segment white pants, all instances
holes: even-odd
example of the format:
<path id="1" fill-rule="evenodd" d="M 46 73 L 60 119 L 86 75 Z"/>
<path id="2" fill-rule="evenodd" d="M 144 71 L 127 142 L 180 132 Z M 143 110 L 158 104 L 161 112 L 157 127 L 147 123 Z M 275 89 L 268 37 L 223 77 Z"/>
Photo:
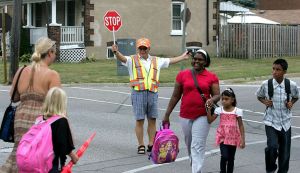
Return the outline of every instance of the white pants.
<path id="1" fill-rule="evenodd" d="M 205 156 L 205 152 L 206 142 L 210 127 L 209 123 L 207 121 L 207 117 L 205 116 L 201 116 L 195 120 L 185 119 L 186 118 L 181 118 L 181 124 L 185 139 L 185 141 L 188 151 L 189 156 L 191 160 L 192 169 L 192 173 L 201 173 L 201 171 L 203 164 Z"/>

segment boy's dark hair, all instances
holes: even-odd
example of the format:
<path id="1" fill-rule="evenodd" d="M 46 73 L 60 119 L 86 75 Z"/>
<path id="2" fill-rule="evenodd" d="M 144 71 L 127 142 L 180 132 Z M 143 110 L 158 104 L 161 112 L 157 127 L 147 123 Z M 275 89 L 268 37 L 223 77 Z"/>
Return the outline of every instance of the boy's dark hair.
<path id="1" fill-rule="evenodd" d="M 276 60 L 272 63 L 274 64 L 281 65 L 281 66 L 285 72 L 288 68 L 288 64 L 286 60 L 284 59 L 280 59 L 282 58 Z"/>
<path id="2" fill-rule="evenodd" d="M 226 89 L 222 92 L 221 96 L 225 96 L 229 97 L 234 98 L 234 103 L 233 101 L 232 106 L 236 107 L 237 103 L 236 97 L 234 92 L 232 88 L 228 88 Z"/>

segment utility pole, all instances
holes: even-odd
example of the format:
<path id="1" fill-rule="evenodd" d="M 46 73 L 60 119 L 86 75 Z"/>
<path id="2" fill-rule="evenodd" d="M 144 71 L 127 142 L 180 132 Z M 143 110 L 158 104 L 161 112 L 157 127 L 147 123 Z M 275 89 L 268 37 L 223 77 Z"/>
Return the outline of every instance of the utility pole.
<path id="1" fill-rule="evenodd" d="M 2 11 L 2 46 L 3 44 L 2 50 L 2 54 L 4 65 L 4 84 L 8 83 L 7 82 L 7 66 L 6 51 L 6 26 L 5 22 L 6 23 L 5 19 L 6 15 L 5 17 L 5 10 L 3 6 Z"/>
<path id="2" fill-rule="evenodd" d="M 182 49 L 182 53 L 185 52 L 186 48 L 186 14 L 187 4 L 185 0 L 184 2 L 184 7 L 182 15 L 183 28 L 182 39 L 182 47 L 181 45 Z M 180 62 L 180 69 L 183 70 L 184 68 L 183 64 L 184 63 Z"/>
<path id="3" fill-rule="evenodd" d="M 10 64 L 9 83 L 12 83 L 13 78 L 15 74 L 17 71 L 19 64 L 20 43 L 21 26 L 21 22 L 22 4 L 22 0 L 13 0 L 13 5 L 14 3 L 13 10 L 12 31 L 11 38 L 11 42 L 10 59 L 11 63 Z"/>

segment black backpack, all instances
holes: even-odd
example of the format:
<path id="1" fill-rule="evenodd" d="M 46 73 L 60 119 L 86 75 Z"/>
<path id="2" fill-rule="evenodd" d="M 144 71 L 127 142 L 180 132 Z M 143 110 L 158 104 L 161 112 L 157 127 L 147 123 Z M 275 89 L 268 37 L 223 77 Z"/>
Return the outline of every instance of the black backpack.
<path id="1" fill-rule="evenodd" d="M 290 80 L 285 78 L 284 80 L 285 84 L 285 90 L 287 94 L 287 99 L 289 102 L 290 98 L 291 91 L 290 84 Z M 270 99 L 272 99 L 274 92 L 273 83 L 273 79 L 274 78 L 268 80 L 268 94 Z"/>

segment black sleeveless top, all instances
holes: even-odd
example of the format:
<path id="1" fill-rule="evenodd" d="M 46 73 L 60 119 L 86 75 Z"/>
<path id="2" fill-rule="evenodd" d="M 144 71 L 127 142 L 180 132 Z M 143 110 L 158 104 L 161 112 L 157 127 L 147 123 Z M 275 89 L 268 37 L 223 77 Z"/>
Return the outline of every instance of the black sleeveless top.
<path id="1" fill-rule="evenodd" d="M 70 154 L 71 151 L 75 149 L 73 142 L 72 136 L 68 121 L 66 118 L 61 118 L 51 124 L 52 134 L 52 138 L 54 154 L 55 154 L 53 162 L 53 168 L 60 169 L 64 166 L 67 158 L 66 155 Z"/>

